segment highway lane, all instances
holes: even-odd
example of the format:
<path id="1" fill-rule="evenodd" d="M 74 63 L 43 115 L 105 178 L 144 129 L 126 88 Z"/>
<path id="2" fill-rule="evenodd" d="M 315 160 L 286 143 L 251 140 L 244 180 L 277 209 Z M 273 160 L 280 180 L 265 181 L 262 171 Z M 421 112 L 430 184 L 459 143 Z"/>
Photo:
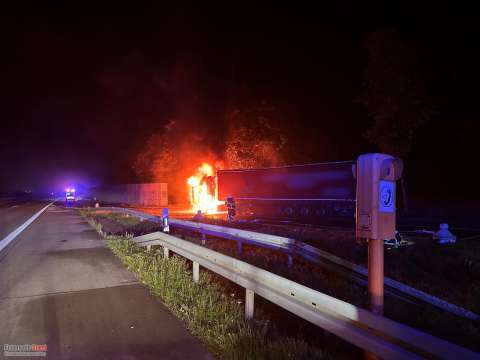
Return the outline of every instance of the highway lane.
<path id="1" fill-rule="evenodd" d="M 188 332 L 183 323 L 168 311 L 158 298 L 153 297 L 120 262 L 105 245 L 103 240 L 75 210 L 56 206 L 50 208 L 17 237 L 15 245 L 0 262 L 0 344 L 48 344 L 47 358 L 58 359 L 206 359 L 212 358 L 201 342 Z"/>
<path id="2" fill-rule="evenodd" d="M 50 202 L 44 201 L 33 202 L 17 201 L 10 201 L 0 205 L 0 240 L 4 239 L 5 237 L 21 225 L 38 211 L 48 204 Z"/>

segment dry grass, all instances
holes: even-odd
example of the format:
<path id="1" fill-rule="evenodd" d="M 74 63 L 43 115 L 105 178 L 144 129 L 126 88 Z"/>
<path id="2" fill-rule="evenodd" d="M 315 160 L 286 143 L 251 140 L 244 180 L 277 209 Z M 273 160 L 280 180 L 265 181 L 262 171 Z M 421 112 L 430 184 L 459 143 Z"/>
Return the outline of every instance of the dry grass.
<path id="1" fill-rule="evenodd" d="M 156 250 L 147 252 L 136 246 L 129 236 L 107 236 L 102 230 L 100 224 L 95 221 L 94 214 L 82 210 L 82 212 L 89 222 L 106 240 L 109 247 L 138 278 L 151 289 L 152 293 L 160 297 L 169 309 L 185 322 L 192 333 L 202 339 L 212 353 L 220 359 L 323 359 L 327 357 L 324 352 L 317 348 L 311 346 L 301 339 L 287 338 L 282 337 L 274 338 L 269 337 L 271 322 L 265 319 L 258 318 L 253 322 L 246 321 L 244 317 L 244 306 L 235 299 L 226 295 L 226 289 L 216 281 L 212 275 L 205 271 L 201 272 L 199 283 L 193 282 L 189 264 L 185 259 L 175 256 L 165 259 L 162 251 Z"/>

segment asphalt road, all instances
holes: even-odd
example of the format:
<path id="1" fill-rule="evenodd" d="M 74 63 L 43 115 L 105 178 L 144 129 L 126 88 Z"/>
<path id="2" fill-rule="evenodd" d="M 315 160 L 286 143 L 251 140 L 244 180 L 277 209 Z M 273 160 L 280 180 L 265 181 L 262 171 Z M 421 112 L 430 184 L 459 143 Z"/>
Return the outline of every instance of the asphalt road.
<path id="1" fill-rule="evenodd" d="M 27 220 L 42 208 L 48 204 L 48 202 L 29 202 L 10 201 L 6 202 L 0 202 L 0 240 L 6 237 L 10 233 Z"/>
<path id="2" fill-rule="evenodd" d="M 200 341 L 188 332 L 183 323 L 168 311 L 158 298 L 152 296 L 105 246 L 104 241 L 75 210 L 58 206 L 50 208 L 16 238 L 13 244 L 6 249 L 7 253 L 0 261 L 0 347 L 4 344 L 48 344 L 47 359 L 212 359 L 211 355 Z M 45 204 L 20 204 L 15 207 L 0 208 L 0 222 L 2 237 L 40 209 Z M 1 348 L 0 359 L 4 355 Z"/>

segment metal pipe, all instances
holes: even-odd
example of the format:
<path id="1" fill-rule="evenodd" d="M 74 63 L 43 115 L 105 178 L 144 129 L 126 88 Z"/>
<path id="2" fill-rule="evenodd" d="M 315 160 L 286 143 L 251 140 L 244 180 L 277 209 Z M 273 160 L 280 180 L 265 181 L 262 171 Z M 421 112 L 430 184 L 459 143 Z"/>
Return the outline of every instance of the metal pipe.
<path id="1" fill-rule="evenodd" d="M 383 315 L 384 295 L 384 241 L 377 239 L 368 239 L 368 287 L 370 302 L 370 307 L 371 311 L 379 315 Z"/>

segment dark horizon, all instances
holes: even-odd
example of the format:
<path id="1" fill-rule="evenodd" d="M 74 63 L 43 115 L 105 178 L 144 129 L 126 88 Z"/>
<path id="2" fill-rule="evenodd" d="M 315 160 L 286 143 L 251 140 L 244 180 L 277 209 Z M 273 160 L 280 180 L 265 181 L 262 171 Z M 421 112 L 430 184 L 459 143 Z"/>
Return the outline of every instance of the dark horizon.
<path id="1" fill-rule="evenodd" d="M 4 33 L 12 34 L 8 43 L 11 47 L 3 69 L 7 80 L 1 84 L 4 104 L 1 108 L 2 126 L 0 192 L 27 189 L 57 190 L 71 182 L 92 185 L 141 181 L 133 169 L 137 157 L 152 134 L 160 133 L 173 118 L 194 134 L 216 158 L 221 158 L 224 150 L 219 140 L 227 137 L 228 125 L 226 114 L 230 109 L 254 107 L 265 101 L 273 106 L 272 118 L 285 132 L 290 150 L 284 160 L 287 164 L 355 159 L 361 153 L 379 151 L 378 146 L 364 137 L 372 120 L 365 107 L 357 101 L 365 86 L 364 75 L 370 59 L 365 42 L 371 33 L 393 30 L 401 40 L 420 49 L 431 79 L 430 95 L 435 98 L 435 111 L 430 120 L 415 131 L 411 151 L 404 157 L 409 190 L 416 196 L 467 199 L 479 198 L 474 175 L 466 171 L 475 165 L 479 110 L 476 106 L 476 85 L 478 78 L 478 27 L 474 21 L 472 9 L 452 3 L 434 8 L 397 2 L 386 4 L 343 2 L 323 9 L 255 6 L 239 8 L 208 6 L 200 8 L 170 8 L 152 5 L 130 11 L 124 16 L 79 15 L 67 7 L 41 15 L 3 16 Z M 97 11 L 108 13 L 110 9 L 106 7 Z"/>

